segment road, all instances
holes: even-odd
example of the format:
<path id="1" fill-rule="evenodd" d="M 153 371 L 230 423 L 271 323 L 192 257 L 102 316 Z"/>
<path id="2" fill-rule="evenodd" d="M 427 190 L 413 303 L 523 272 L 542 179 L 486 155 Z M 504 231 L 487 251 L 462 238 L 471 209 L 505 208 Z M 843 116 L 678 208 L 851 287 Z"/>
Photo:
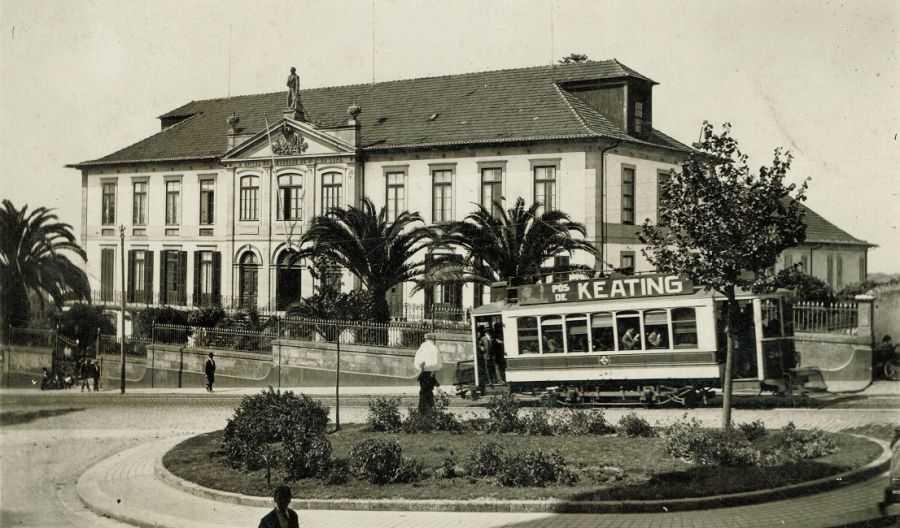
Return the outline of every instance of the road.
<path id="1" fill-rule="evenodd" d="M 73 391 L 47 393 L 18 391 L 0 392 L 3 425 L 0 429 L 0 526 L 60 527 L 76 526 L 121 527 L 120 523 L 98 517 L 84 508 L 75 492 L 75 484 L 80 475 L 96 463 L 126 449 L 152 440 L 211 431 L 224 427 L 242 393 L 238 392 L 207 395 L 196 393 L 133 393 L 122 396 L 112 393 L 80 393 Z M 882 404 L 871 401 L 857 409 L 836 408 L 808 409 L 737 409 L 734 420 L 741 422 L 761 419 L 770 427 L 779 427 L 793 420 L 800 428 L 817 427 L 832 431 L 871 424 L 900 424 L 900 413 L 892 397 Z M 347 423 L 364 421 L 367 410 L 363 396 L 348 396 L 342 400 L 341 419 Z M 681 416 L 685 411 L 676 409 L 636 410 L 651 422 L 665 423 Z M 719 409 L 695 409 L 691 413 L 710 425 L 718 422 Z M 611 422 L 632 409 L 608 409 L 607 415 Z M 459 409 L 461 415 L 483 414 L 483 407 L 468 407 Z"/>

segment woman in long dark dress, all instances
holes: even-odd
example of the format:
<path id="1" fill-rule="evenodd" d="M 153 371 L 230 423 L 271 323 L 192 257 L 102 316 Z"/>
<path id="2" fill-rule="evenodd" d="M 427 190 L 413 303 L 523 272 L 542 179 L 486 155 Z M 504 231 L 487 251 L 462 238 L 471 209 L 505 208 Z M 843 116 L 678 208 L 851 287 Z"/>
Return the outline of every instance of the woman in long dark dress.
<path id="1" fill-rule="evenodd" d="M 434 388 L 440 386 L 433 372 L 427 371 L 422 368 L 417 378 L 420 386 L 419 400 L 418 407 L 418 412 L 422 414 L 429 413 L 433 411 L 435 407 L 435 401 L 433 392 Z"/>

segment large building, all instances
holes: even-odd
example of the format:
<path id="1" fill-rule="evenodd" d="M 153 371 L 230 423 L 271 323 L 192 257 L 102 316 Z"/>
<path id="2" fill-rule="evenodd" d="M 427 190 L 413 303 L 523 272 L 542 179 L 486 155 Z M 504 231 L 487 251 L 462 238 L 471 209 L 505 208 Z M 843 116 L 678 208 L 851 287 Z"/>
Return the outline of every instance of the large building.
<path id="1" fill-rule="evenodd" d="M 493 199 L 540 201 L 547 207 L 560 208 L 587 226 L 587 237 L 599 248 L 599 259 L 575 256 L 595 268 L 652 269 L 642 255 L 636 227 L 647 217 L 654 221 L 660 198 L 659 182 L 685 158 L 690 148 L 653 128 L 653 88 L 657 83 L 614 60 L 302 90 L 299 94 L 280 92 L 190 102 L 160 116 L 161 132 L 104 157 L 71 165 L 82 173 L 82 244 L 88 255 L 89 274 L 99 301 L 116 302 L 120 283 L 119 226 L 125 226 L 127 302 L 137 304 L 256 306 L 278 310 L 313 291 L 312 278 L 303 263 L 285 265 L 301 234 L 313 217 L 333 207 L 355 204 L 366 195 L 391 215 L 403 210 L 417 211 L 432 224 L 463 218 L 478 203 L 489 205 Z M 868 244 L 847 234 L 809 210 L 808 243 L 784 254 L 782 265 L 801 264 L 836 287 L 864 279 Z M 395 311 L 406 305 L 465 307 L 480 304 L 480 293 L 469 286 L 433 289 L 410 296 L 410 288 L 396 287 L 388 299 Z M 353 278 L 346 276 L 345 287 L 353 287 Z"/>

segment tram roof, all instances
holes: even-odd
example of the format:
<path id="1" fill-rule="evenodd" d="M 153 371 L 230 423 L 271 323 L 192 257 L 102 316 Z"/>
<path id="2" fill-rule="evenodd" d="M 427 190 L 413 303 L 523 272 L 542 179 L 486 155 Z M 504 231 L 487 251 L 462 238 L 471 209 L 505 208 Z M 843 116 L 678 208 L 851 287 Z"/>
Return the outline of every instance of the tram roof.
<path id="1" fill-rule="evenodd" d="M 622 303 L 631 304 L 646 303 L 654 300 L 669 299 L 675 300 L 696 299 L 707 299 L 724 300 L 724 296 L 718 292 L 700 287 L 694 287 L 694 293 L 687 295 L 670 295 L 650 297 L 643 297 L 597 300 L 589 300 L 560 303 L 531 304 L 523 305 L 505 300 L 496 301 L 476 308 L 471 312 L 473 316 L 496 314 L 503 312 L 527 310 L 532 310 L 540 307 L 565 306 L 574 306 L 590 304 Z M 754 294 L 748 290 L 738 289 L 736 299 L 745 299 L 749 297 L 763 297 L 774 294 Z M 787 292 L 784 290 L 780 290 L 773 295 L 780 295 Z"/>

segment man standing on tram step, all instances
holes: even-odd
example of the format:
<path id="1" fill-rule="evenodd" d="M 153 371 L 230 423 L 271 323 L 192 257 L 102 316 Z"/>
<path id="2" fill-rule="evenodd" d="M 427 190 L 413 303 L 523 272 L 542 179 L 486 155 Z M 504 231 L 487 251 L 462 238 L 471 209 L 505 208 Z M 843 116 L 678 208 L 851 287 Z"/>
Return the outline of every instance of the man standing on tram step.
<path id="1" fill-rule="evenodd" d="M 213 353 L 208 353 L 208 358 L 205 364 L 205 373 L 207 380 L 207 384 L 206 388 L 209 393 L 213 391 L 214 378 L 216 369 L 216 364 L 213 358 Z"/>
<path id="2" fill-rule="evenodd" d="M 493 332 L 490 326 L 487 326 L 483 335 L 478 344 L 479 352 L 484 367 L 483 371 L 479 373 L 479 382 L 483 385 L 494 385 L 495 369 L 492 354 Z"/>

